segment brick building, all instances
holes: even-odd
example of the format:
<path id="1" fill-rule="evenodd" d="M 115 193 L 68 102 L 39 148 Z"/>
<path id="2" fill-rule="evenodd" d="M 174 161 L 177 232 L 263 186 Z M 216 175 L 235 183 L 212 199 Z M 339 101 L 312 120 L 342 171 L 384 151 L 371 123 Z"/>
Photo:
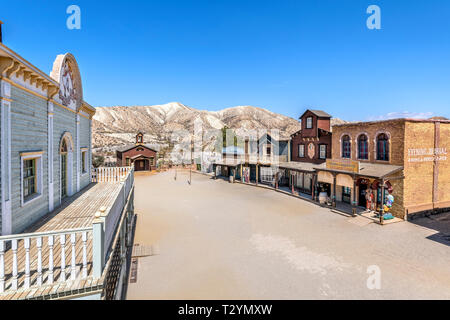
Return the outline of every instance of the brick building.
<path id="1" fill-rule="evenodd" d="M 117 162 L 117 167 L 128 166 L 134 166 L 135 171 L 149 171 L 156 170 L 157 151 L 153 150 L 149 145 L 144 145 L 144 136 L 141 132 L 136 135 L 136 141 L 134 145 L 129 145 L 117 150 L 116 152 Z"/>
<path id="2" fill-rule="evenodd" d="M 421 212 L 443 210 L 450 207 L 450 194 L 444 191 L 450 189 L 450 162 L 446 153 L 450 148 L 450 121 L 444 120 L 395 119 L 391 120 L 342 124 L 333 127 L 332 150 L 332 159 L 317 167 L 317 177 L 319 184 L 328 184 L 331 188 L 331 195 L 334 201 L 341 202 L 347 202 L 355 206 L 366 206 L 365 193 L 372 192 L 376 209 L 382 213 L 388 195 L 394 196 L 394 202 L 390 211 L 394 216 L 404 219 Z"/>
<path id="3" fill-rule="evenodd" d="M 332 141 L 331 128 L 331 115 L 321 110 L 306 110 L 300 118 L 301 122 L 301 130 L 291 135 L 291 142 L 292 146 L 291 150 L 291 160 L 298 162 L 305 162 L 319 164 L 325 162 L 327 158 L 331 158 L 331 145 Z"/>

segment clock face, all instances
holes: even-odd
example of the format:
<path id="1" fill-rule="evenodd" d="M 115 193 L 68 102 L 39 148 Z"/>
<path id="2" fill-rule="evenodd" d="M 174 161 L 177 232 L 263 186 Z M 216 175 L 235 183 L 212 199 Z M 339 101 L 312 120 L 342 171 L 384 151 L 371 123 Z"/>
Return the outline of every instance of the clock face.
<path id="1" fill-rule="evenodd" d="M 61 100 L 64 105 L 69 106 L 76 101 L 76 91 L 74 87 L 72 70 L 71 70 L 70 66 L 66 62 L 63 67 L 62 71 L 62 75 L 61 79 L 59 96 Z"/>
<path id="2" fill-rule="evenodd" d="M 312 143 L 311 142 L 308 146 L 308 155 L 310 159 L 313 159 L 315 155 L 315 145 Z"/>

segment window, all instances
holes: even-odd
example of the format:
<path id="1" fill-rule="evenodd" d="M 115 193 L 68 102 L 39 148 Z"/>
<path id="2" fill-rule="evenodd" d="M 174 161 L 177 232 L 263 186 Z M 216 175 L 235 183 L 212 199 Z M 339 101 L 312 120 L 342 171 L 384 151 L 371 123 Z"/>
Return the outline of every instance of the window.
<path id="1" fill-rule="evenodd" d="M 88 164 L 87 155 L 88 154 L 87 150 L 82 150 L 81 155 L 81 168 L 82 174 L 86 174 L 87 172 L 87 162 Z"/>
<path id="2" fill-rule="evenodd" d="M 305 156 L 305 145 L 300 144 L 299 146 L 298 144 L 298 154 L 300 158 L 304 158 Z"/>
<path id="3" fill-rule="evenodd" d="M 351 157 L 351 143 L 350 136 L 346 135 L 342 137 L 342 158 L 346 158 L 350 159 Z"/>
<path id="4" fill-rule="evenodd" d="M 312 129 L 313 127 L 313 118 L 311 117 L 307 117 L 306 122 L 306 129 Z"/>
<path id="5" fill-rule="evenodd" d="M 389 140 L 387 135 L 383 133 L 377 136 L 377 160 L 388 161 L 389 161 Z"/>
<path id="6" fill-rule="evenodd" d="M 23 191 L 24 199 L 25 201 L 29 200 L 29 198 L 36 194 L 36 159 L 32 159 L 28 160 L 24 160 L 23 167 L 24 172 L 23 179 Z"/>
<path id="7" fill-rule="evenodd" d="M 128 157 L 126 157 L 126 166 L 130 166 L 130 158 Z"/>
<path id="8" fill-rule="evenodd" d="M 152 156 L 149 160 L 149 162 L 150 166 L 154 166 L 154 159 Z"/>
<path id="9" fill-rule="evenodd" d="M 267 145 L 266 148 L 266 155 L 269 156 L 271 155 L 271 145 Z"/>
<path id="10" fill-rule="evenodd" d="M 364 160 L 368 160 L 368 139 L 366 135 L 364 134 L 363 134 L 358 137 L 358 159 Z"/>
<path id="11" fill-rule="evenodd" d="M 22 183 L 21 194 L 21 202 L 22 206 L 38 198 L 42 195 L 42 151 L 37 153 L 21 153 L 21 179 Z"/>
<path id="12" fill-rule="evenodd" d="M 319 152 L 320 150 L 319 155 L 320 159 L 326 159 L 327 151 L 327 145 L 322 144 L 322 145 L 319 146 Z"/>
<path id="13" fill-rule="evenodd" d="M 140 151 L 144 151 L 144 149 L 142 148 L 138 148 L 135 150 L 139 152 Z"/>

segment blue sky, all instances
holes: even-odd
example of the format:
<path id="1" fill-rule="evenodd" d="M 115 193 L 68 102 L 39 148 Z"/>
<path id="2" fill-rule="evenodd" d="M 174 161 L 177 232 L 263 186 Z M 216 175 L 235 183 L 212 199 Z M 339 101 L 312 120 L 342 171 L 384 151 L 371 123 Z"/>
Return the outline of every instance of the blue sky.
<path id="1" fill-rule="evenodd" d="M 130 105 L 151 105 L 177 101 L 196 108 L 214 110 L 240 105 L 254 105 L 297 118 L 307 108 L 321 108 L 336 117 L 348 120 L 366 120 L 397 116 L 404 111 L 407 116 L 450 115 L 450 0 L 412 1 L 396 0 L 384 1 L 336 0 L 280 1 L 212 0 L 182 1 L 168 0 L 132 1 L 30 0 L 12 1 L 0 0 L 4 43 L 48 74 L 57 54 L 71 52 L 77 59 L 82 73 L 85 100 L 95 106 Z M 366 27 L 367 7 L 375 3 L 381 8 L 382 30 L 370 30 Z M 67 6 L 77 4 L 81 10 L 81 30 L 70 30 L 66 28 Z"/>

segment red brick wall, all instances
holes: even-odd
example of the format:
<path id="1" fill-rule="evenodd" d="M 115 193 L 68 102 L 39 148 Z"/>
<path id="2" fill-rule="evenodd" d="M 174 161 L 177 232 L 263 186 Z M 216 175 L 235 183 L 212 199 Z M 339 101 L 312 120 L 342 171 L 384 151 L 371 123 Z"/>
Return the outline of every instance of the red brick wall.
<path id="1" fill-rule="evenodd" d="M 327 160 L 319 158 L 319 144 L 327 144 L 327 158 L 331 158 L 332 152 L 332 135 L 319 137 L 319 141 L 311 141 L 311 137 L 309 141 L 303 141 L 303 136 L 300 134 L 292 138 L 292 148 L 291 152 L 292 156 L 292 161 L 301 162 L 306 162 L 319 164 L 324 162 Z M 308 144 L 313 143 L 315 147 L 315 154 L 313 159 L 309 158 L 308 153 Z M 300 158 L 298 152 L 298 144 L 305 144 L 305 158 Z"/>

